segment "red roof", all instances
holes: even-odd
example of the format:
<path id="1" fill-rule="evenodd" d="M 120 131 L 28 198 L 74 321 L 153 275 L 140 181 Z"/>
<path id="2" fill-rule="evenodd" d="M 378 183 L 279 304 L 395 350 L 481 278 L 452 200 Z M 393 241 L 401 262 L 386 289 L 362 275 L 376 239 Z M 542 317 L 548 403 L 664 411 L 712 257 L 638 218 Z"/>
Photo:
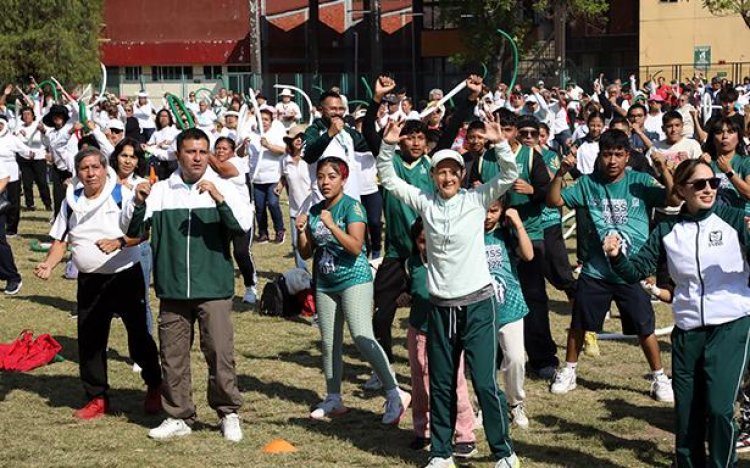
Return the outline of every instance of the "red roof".
<path id="1" fill-rule="evenodd" d="M 108 66 L 172 65 L 213 64 L 240 63 L 246 63 L 250 62 L 249 46 L 248 41 L 242 40 L 177 42 L 112 42 L 104 43 L 101 48 L 103 63 Z"/>

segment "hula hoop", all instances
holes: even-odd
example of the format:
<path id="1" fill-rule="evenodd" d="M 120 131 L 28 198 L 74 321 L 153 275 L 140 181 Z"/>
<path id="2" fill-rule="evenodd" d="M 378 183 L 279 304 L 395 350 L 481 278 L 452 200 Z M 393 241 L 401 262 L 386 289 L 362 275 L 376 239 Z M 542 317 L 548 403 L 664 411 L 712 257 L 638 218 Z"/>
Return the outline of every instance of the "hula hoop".
<path id="1" fill-rule="evenodd" d="M 255 90 L 250 87 L 249 94 L 250 100 L 254 110 L 254 115 L 256 119 L 258 132 L 261 139 L 264 135 L 263 125 L 260 113 L 260 109 L 257 102 Z"/>
<path id="2" fill-rule="evenodd" d="M 512 92 L 512 90 L 515 84 L 517 77 L 518 69 L 518 65 L 519 59 L 517 46 L 515 42 L 511 36 L 506 32 L 499 28 L 495 30 L 510 42 L 513 55 L 514 68 L 510 84 L 508 87 Z"/>
<path id="3" fill-rule="evenodd" d="M 188 128 L 194 128 L 195 124 L 190 113 L 185 105 L 183 100 L 171 93 L 168 93 L 166 98 L 171 111 L 181 130 L 184 130 Z M 183 112 L 184 118 L 180 118 L 179 110 Z"/>
<path id="4" fill-rule="evenodd" d="M 325 91 L 325 90 L 322 86 L 314 85 L 313 84 L 313 89 L 321 93 L 324 93 Z"/>
<path id="5" fill-rule="evenodd" d="M 463 80 L 457 85 L 447 94 L 435 105 L 427 108 L 420 113 L 420 120 L 428 116 L 442 106 L 467 86 L 466 80 Z"/>
<path id="6" fill-rule="evenodd" d="M 596 335 L 599 340 L 607 341 L 614 340 L 633 339 L 637 339 L 640 337 L 637 335 L 627 335 L 616 333 L 600 333 Z M 675 325 L 670 325 L 670 326 L 657 329 L 653 332 L 655 336 L 664 336 L 669 335 L 672 331 Z"/>
<path id="7" fill-rule="evenodd" d="M 275 84 L 273 88 L 279 89 L 288 88 L 299 93 L 306 101 L 309 107 L 310 111 L 309 125 L 313 124 L 314 118 L 314 108 L 311 101 L 309 97 L 302 89 L 295 86 L 289 85 L 279 84 Z"/>
<path id="8" fill-rule="evenodd" d="M 486 78 L 488 74 L 488 70 L 487 66 L 483 63 L 481 63 L 481 65 L 483 69 L 483 80 L 486 79 Z"/>
<path id="9" fill-rule="evenodd" d="M 82 133 L 87 134 L 88 132 L 88 127 L 86 127 L 87 119 L 88 121 L 87 114 L 87 107 L 83 101 L 79 101 L 78 103 L 79 117 L 79 121 L 83 126 Z"/>
<path id="10" fill-rule="evenodd" d="M 373 95 L 372 89 L 364 76 L 362 76 L 361 79 L 361 81 L 364 85 L 368 94 L 368 98 L 371 99 L 372 99 Z"/>
<path id="11" fill-rule="evenodd" d="M 195 91 L 195 94 L 198 101 L 199 101 L 204 98 L 199 98 L 199 93 L 207 93 L 208 95 L 207 100 L 208 98 L 209 104 L 212 93 L 212 91 L 207 88 L 203 87 L 201 87 Z"/>
<path id="12" fill-rule="evenodd" d="M 352 100 L 348 101 L 348 103 L 350 106 L 354 104 L 356 105 L 360 105 L 365 107 L 369 107 L 369 102 L 368 102 L 361 100 Z"/>
<path id="13" fill-rule="evenodd" d="M 43 93 L 43 88 L 46 84 L 47 85 L 51 87 L 53 96 L 56 103 L 59 99 L 59 95 L 56 86 L 56 84 L 52 81 L 48 79 L 48 80 L 41 81 L 43 82 L 37 84 L 37 86 Z"/>

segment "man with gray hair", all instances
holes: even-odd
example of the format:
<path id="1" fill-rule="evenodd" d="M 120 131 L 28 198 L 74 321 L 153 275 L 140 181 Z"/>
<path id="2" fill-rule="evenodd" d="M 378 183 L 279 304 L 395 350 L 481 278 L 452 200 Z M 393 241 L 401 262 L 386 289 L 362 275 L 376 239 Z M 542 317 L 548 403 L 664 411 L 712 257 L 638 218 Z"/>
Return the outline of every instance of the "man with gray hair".
<path id="1" fill-rule="evenodd" d="M 142 369 L 141 375 L 148 387 L 144 407 L 147 414 L 155 414 L 161 410 L 160 390 L 161 374 L 156 345 L 146 326 L 145 287 L 140 262 L 140 251 L 136 246 L 140 240 L 127 238 L 120 223 L 122 194 L 115 172 L 108 166 L 106 157 L 97 149 L 90 148 L 78 152 L 74 159 L 76 174 L 68 188 L 66 198 L 50 231 L 54 241 L 44 261 L 36 266 L 34 273 L 39 279 L 48 280 L 55 266 L 65 257 L 67 244 L 72 246 L 72 259 L 78 270 L 77 287 L 79 370 L 89 402 L 83 408 L 75 412 L 76 417 L 87 420 L 103 416 L 109 409 L 106 353 L 111 321 L 115 312 L 119 314 L 127 330 L 130 355 Z"/>

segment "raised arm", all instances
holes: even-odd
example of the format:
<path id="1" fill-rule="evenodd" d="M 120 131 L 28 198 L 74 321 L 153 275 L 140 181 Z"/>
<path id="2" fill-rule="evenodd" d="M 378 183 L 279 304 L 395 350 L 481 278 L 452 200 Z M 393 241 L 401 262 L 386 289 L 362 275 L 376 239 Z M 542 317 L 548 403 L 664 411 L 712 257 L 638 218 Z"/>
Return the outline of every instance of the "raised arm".
<path id="1" fill-rule="evenodd" d="M 488 122 L 485 126 L 483 136 L 487 141 L 491 143 L 496 155 L 498 167 L 498 173 L 486 183 L 481 185 L 472 191 L 478 198 L 483 206 L 487 207 L 511 188 L 518 177 L 518 171 L 514 154 L 505 138 L 499 123 L 495 122 Z"/>
<path id="2" fill-rule="evenodd" d="M 576 158 L 574 154 L 569 154 L 562 159 L 560 163 L 560 167 L 554 176 L 549 186 L 546 198 L 547 206 L 551 208 L 559 208 L 564 206 L 565 204 L 561 194 L 563 186 L 563 178 L 568 171 L 576 166 Z"/>
<path id="3" fill-rule="evenodd" d="M 393 166 L 393 159 L 397 145 L 400 140 L 400 132 L 404 122 L 399 122 L 389 121 L 384 133 L 383 142 L 376 164 L 379 178 L 383 187 L 396 197 L 414 209 L 421 212 L 426 200 L 426 194 L 421 190 L 407 183 L 398 176 Z"/>
<path id="4" fill-rule="evenodd" d="M 467 85 L 468 95 L 467 99 L 460 101 L 455 111 L 446 125 L 433 151 L 433 153 L 442 149 L 450 149 L 456 137 L 464 122 L 468 120 L 477 104 L 478 99 L 482 91 L 482 87 L 483 79 L 477 75 L 471 75 L 466 79 Z"/>

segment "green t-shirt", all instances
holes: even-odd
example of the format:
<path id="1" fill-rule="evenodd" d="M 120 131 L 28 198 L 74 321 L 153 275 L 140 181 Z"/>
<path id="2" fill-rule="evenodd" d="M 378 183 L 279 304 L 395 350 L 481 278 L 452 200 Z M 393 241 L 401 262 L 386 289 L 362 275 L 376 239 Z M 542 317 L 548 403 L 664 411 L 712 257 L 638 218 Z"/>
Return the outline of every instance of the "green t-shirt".
<path id="1" fill-rule="evenodd" d="M 557 225 L 559 225 L 562 221 L 560 208 L 550 208 L 545 206 L 542 211 L 541 218 L 541 226 L 543 231 L 550 227 Z M 545 164 L 550 172 L 554 175 L 560 169 L 560 160 L 558 154 L 548 149 L 543 149 L 542 154 Z"/>
<path id="2" fill-rule="evenodd" d="M 385 257 L 407 259 L 413 254 L 413 243 L 411 237 L 411 226 L 419 215 L 416 211 L 392 195 L 388 190 L 383 190 L 383 196 L 385 227 Z M 393 165 L 398 177 L 411 185 L 432 193 L 435 189 L 434 184 L 430 175 L 430 160 L 425 156 L 411 164 L 407 164 L 397 151 L 393 159 Z"/>
<path id="3" fill-rule="evenodd" d="M 717 176 L 721 181 L 717 194 L 717 202 L 721 204 L 743 209 L 750 215 L 750 202 L 741 195 L 734 185 L 719 168 L 718 164 L 715 160 L 711 160 L 711 166 Z M 740 178 L 744 180 L 750 173 L 750 157 L 735 154 L 730 163 L 733 171 Z"/>
<path id="4" fill-rule="evenodd" d="M 579 178 L 576 184 L 563 190 L 562 197 L 565 204 L 571 208 L 585 206 L 593 228 L 585 238 L 578 238 L 577 242 L 584 242 L 588 248 L 589 257 L 584 264 L 582 273 L 590 277 L 614 283 L 624 284 L 623 280 L 611 270 L 609 262 L 603 253 L 602 244 L 607 235 L 617 232 L 623 240 L 623 253 L 627 256 L 636 254 L 645 243 L 649 235 L 649 221 L 651 212 L 654 207 L 661 207 L 665 206 L 666 189 L 648 174 L 635 171 L 625 171 L 623 178 L 616 182 L 610 184 L 596 172 Z"/>
<path id="5" fill-rule="evenodd" d="M 316 287 L 319 291 L 328 292 L 337 292 L 352 286 L 369 282 L 373 280 L 371 270 L 366 257 L 366 248 L 364 244 L 359 254 L 355 256 L 345 251 L 337 239 L 320 219 L 321 212 L 325 207 L 325 200 L 312 207 L 309 214 L 309 225 L 315 247 L 315 263 L 317 271 L 316 282 Z M 347 195 L 343 195 L 341 199 L 328 209 L 334 221 L 341 230 L 346 231 L 349 224 L 359 222 L 367 223 L 365 210 L 361 203 Z"/>
<path id="6" fill-rule="evenodd" d="M 411 308 L 408 320 L 409 325 L 426 334 L 427 328 L 428 316 L 433 307 L 429 299 L 429 295 L 427 287 L 427 267 L 420 255 L 412 255 L 407 261 L 407 269 L 409 274 L 410 280 Z"/>
<path id="7" fill-rule="evenodd" d="M 489 269 L 495 285 L 499 307 L 497 313 L 496 322 L 501 326 L 521 319 L 528 314 L 529 310 L 523 296 L 516 268 L 517 259 L 514 253 L 510 249 L 513 242 L 508 242 L 508 230 L 497 227 L 493 230 L 485 233 L 485 250 Z"/>
<path id="8" fill-rule="evenodd" d="M 510 205 L 516 209 L 531 240 L 543 240 L 543 230 L 541 222 L 541 216 L 544 206 L 542 202 L 532 200 L 532 196 L 515 192 L 509 189 L 508 193 Z M 531 147 L 520 145 L 516 152 L 516 160 L 518 171 L 518 178 L 531 184 L 531 171 L 535 150 Z M 481 164 L 479 168 L 479 178 L 482 183 L 486 183 L 498 174 L 497 155 L 493 149 L 486 151 L 481 160 Z"/>

